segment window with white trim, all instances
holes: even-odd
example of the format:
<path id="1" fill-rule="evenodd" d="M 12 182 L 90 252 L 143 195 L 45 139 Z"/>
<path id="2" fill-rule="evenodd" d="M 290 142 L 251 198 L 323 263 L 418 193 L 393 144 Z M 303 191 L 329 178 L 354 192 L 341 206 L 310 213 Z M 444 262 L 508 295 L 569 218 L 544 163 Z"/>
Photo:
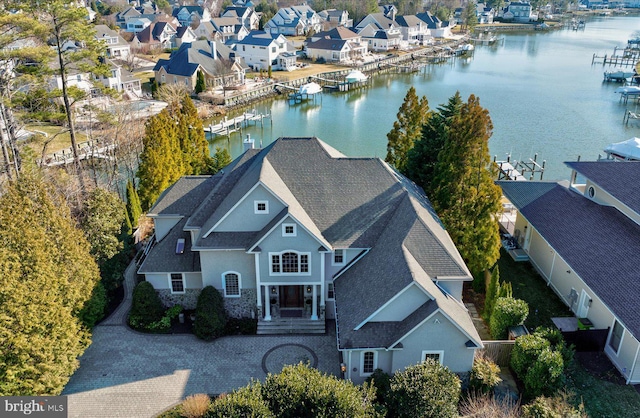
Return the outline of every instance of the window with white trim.
<path id="1" fill-rule="evenodd" d="M 377 352 L 373 351 L 365 351 L 361 353 L 361 361 L 360 368 L 361 372 L 360 375 L 363 376 L 371 375 L 377 366 Z"/>
<path id="2" fill-rule="evenodd" d="M 180 273 L 172 273 L 170 276 L 171 293 L 185 293 L 185 287 L 184 278 L 182 274 Z"/>
<path id="3" fill-rule="evenodd" d="M 296 224 L 291 224 L 287 223 L 289 224 L 282 224 L 282 236 L 285 237 L 294 237 L 297 235 L 297 231 Z"/>
<path id="4" fill-rule="evenodd" d="M 285 274 L 310 275 L 310 253 L 300 253 L 292 250 L 279 253 L 270 253 L 271 261 L 271 268 L 270 273 Z"/>
<path id="5" fill-rule="evenodd" d="M 268 214 L 269 212 L 269 208 L 268 201 L 254 201 L 254 213 L 257 214 Z"/>
<path id="6" fill-rule="evenodd" d="M 438 350 L 425 350 L 423 351 L 422 352 L 422 357 L 421 361 L 426 361 L 427 359 L 431 359 L 436 361 L 437 362 L 442 365 L 443 361 L 444 351 Z"/>
<path id="7" fill-rule="evenodd" d="M 230 272 L 223 274 L 223 281 L 224 297 L 240 297 L 241 293 L 240 274 L 235 272 Z"/>
<path id="8" fill-rule="evenodd" d="M 343 249 L 335 249 L 333 253 L 333 257 L 332 262 L 333 265 L 344 265 L 345 263 L 345 250 Z"/>
<path id="9" fill-rule="evenodd" d="M 624 331 L 623 327 L 616 319 L 614 324 L 609 341 L 609 347 L 617 354 L 618 354 L 622 339 Z"/>
<path id="10" fill-rule="evenodd" d="M 333 300 L 335 299 L 334 284 L 332 283 L 327 283 L 327 299 L 329 300 Z"/>

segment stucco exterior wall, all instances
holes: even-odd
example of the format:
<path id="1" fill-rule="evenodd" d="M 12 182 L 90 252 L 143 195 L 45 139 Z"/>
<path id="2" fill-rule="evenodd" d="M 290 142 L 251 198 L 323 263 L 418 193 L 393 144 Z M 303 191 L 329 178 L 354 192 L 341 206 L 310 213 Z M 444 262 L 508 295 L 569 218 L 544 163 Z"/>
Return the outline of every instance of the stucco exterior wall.
<path id="1" fill-rule="evenodd" d="M 181 217 L 168 217 L 162 216 L 164 217 L 158 217 L 154 218 L 154 227 L 155 231 L 156 241 L 161 241 L 176 224 L 180 221 Z"/>
<path id="2" fill-rule="evenodd" d="M 462 301 L 463 280 L 443 280 L 437 282 L 438 285 L 448 292 L 448 293 L 459 301 Z"/>
<path id="3" fill-rule="evenodd" d="M 216 231 L 223 232 L 228 231 L 232 232 L 249 231 L 259 231 L 267 225 L 285 206 L 267 190 L 263 186 L 259 185 L 217 226 Z M 255 201 L 263 201 L 268 202 L 268 213 L 255 213 Z"/>
<path id="4" fill-rule="evenodd" d="M 428 300 L 428 295 L 417 286 L 419 285 L 413 285 L 408 288 L 372 318 L 371 321 L 374 322 L 401 321 L 422 305 Z"/>
<path id="5" fill-rule="evenodd" d="M 240 275 L 240 283 L 241 289 L 255 289 L 256 285 L 254 262 L 254 256 L 250 254 L 246 254 L 245 250 L 238 250 L 236 251 L 200 251 L 200 257 L 202 276 L 202 283 L 204 287 L 210 285 L 220 290 L 223 290 L 222 283 L 222 274 L 229 272 L 234 272 Z"/>
<path id="6" fill-rule="evenodd" d="M 437 351 L 441 350 L 445 352 L 441 363 L 455 373 L 464 373 L 470 371 L 473 363 L 475 349 L 467 348 L 465 344 L 470 338 L 465 335 L 443 315 L 438 312 L 431 317 L 402 341 L 403 349 L 393 351 L 392 371 L 402 370 L 408 366 L 422 361 L 422 354 L 423 350 Z"/>
<path id="7" fill-rule="evenodd" d="M 376 359 L 375 368 L 379 368 L 387 373 L 391 374 L 391 367 L 393 355 L 393 351 L 379 350 L 350 350 L 344 359 L 347 366 L 346 378 L 357 384 L 362 384 L 370 374 L 362 374 L 362 356 L 365 351 L 372 351 L 376 352 Z"/>

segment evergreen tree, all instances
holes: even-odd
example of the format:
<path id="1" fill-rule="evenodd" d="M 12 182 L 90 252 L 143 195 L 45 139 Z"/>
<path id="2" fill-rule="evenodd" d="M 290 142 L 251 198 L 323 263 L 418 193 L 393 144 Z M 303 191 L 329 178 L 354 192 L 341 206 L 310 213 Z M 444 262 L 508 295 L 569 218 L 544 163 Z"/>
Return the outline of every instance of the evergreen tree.
<path id="1" fill-rule="evenodd" d="M 485 297 L 484 312 L 483 312 L 486 319 L 489 319 L 493 310 L 493 306 L 498 296 L 499 287 L 500 285 L 499 280 L 500 278 L 499 267 L 496 265 L 491 274 L 489 282 L 486 289 Z"/>
<path id="2" fill-rule="evenodd" d="M 83 313 L 95 311 L 89 304 L 99 282 L 98 267 L 89 253 L 89 245 L 81 231 L 76 228 L 67 205 L 53 194 L 41 177 L 25 167 L 19 181 L 11 182 L 0 199 L 0 318 L 0 395 L 58 395 L 78 365 L 78 358 L 89 343 L 90 334 L 80 317 Z"/>
<path id="3" fill-rule="evenodd" d="M 407 154 L 414 144 L 421 136 L 421 130 L 427 119 L 429 112 L 428 102 L 425 96 L 419 99 L 413 86 L 408 91 L 400 108 L 397 114 L 397 120 L 395 121 L 392 129 L 387 135 L 388 140 L 386 161 L 397 169 L 402 173 L 406 173 L 407 158 Z"/>
<path id="4" fill-rule="evenodd" d="M 126 195 L 127 201 L 126 208 L 129 220 L 131 224 L 132 229 L 138 227 L 139 218 L 142 214 L 142 210 L 139 197 L 137 192 L 131 180 L 128 180 L 126 188 Z"/>
<path id="5" fill-rule="evenodd" d="M 122 227 L 126 220 L 126 211 L 123 203 L 117 195 L 102 188 L 97 188 L 90 192 L 86 203 L 85 212 L 85 216 L 82 222 L 82 228 L 90 244 L 90 251 L 97 263 L 101 265 L 107 260 L 111 258 L 124 248 L 123 243 L 119 240 Z"/>
<path id="6" fill-rule="evenodd" d="M 448 127 L 454 116 L 458 114 L 463 102 L 458 91 L 448 101 L 448 103 L 438 107 L 437 112 L 430 112 L 426 122 L 423 127 L 421 137 L 408 152 L 407 159 L 406 175 L 423 189 L 427 196 L 431 196 L 433 192 L 432 182 L 434 170 L 440 153 L 444 146 L 446 140 Z"/>
<path id="7" fill-rule="evenodd" d="M 163 191 L 186 173 L 179 142 L 176 133 L 177 126 L 166 108 L 158 114 L 150 118 L 147 122 L 143 142 L 144 148 L 140 157 L 141 161 L 138 171 L 140 182 L 139 194 L 143 210 L 148 210 Z"/>
<path id="8" fill-rule="evenodd" d="M 197 78 L 195 88 L 195 93 L 198 94 L 206 90 L 206 84 L 204 74 L 200 69 L 197 73 Z"/>
<path id="9" fill-rule="evenodd" d="M 463 21 L 468 31 L 473 31 L 475 27 L 476 27 L 478 23 L 477 12 L 477 4 L 474 2 L 468 2 L 463 11 L 462 15 Z"/>
<path id="10" fill-rule="evenodd" d="M 501 193 L 499 186 L 494 184 L 489 168 L 491 161 L 488 148 L 488 141 L 492 132 L 492 124 L 488 111 L 480 106 L 479 99 L 472 94 L 466 103 L 461 106 L 459 114 L 453 117 L 449 126 L 446 142 L 434 170 L 434 193 L 430 197 L 435 209 L 472 273 L 477 274 L 492 266 L 499 257 L 500 241 L 498 226 L 495 216 L 501 209 L 500 201 Z"/>
<path id="11" fill-rule="evenodd" d="M 208 144 L 204 132 L 202 120 L 198 116 L 197 109 L 188 95 L 184 95 L 179 112 L 173 117 L 178 119 L 178 135 L 184 163 L 186 170 L 185 174 L 196 175 L 204 174 L 211 163 L 211 159 Z"/>
<path id="12" fill-rule="evenodd" d="M 226 148 L 216 147 L 216 151 L 212 159 L 211 165 L 208 171 L 209 174 L 215 174 L 226 166 L 232 161 L 229 153 Z"/>

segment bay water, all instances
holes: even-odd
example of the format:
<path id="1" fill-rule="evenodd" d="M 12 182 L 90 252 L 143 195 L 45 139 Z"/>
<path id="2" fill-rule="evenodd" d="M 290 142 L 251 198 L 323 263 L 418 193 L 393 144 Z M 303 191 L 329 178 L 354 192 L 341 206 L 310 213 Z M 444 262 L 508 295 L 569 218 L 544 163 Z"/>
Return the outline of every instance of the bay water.
<path id="1" fill-rule="evenodd" d="M 373 76 L 370 87 L 345 93 L 324 93 L 307 102 L 291 104 L 285 99 L 268 100 L 251 107 L 250 111 L 271 115 L 262 126 L 258 123 L 230 136 L 214 138 L 212 146 L 228 147 L 233 158 L 242 153 L 242 139 L 249 133 L 257 145 L 267 145 L 279 137 L 316 136 L 350 157 L 386 157 L 387 134 L 391 129 L 408 88 L 414 86 L 419 96 L 426 96 L 432 109 L 444 103 L 458 90 L 466 101 L 471 93 L 480 98 L 481 105 L 489 110 L 494 129 L 489 144 L 491 154 L 502 160 L 509 154 L 512 159 L 526 161 L 537 153 L 539 162 L 546 161 L 544 180 L 568 179 L 570 171 L 562 162 L 575 160 L 580 156 L 583 161 L 597 159 L 606 145 L 640 135 L 640 122 L 632 120 L 627 124 L 622 123 L 626 110 L 640 110 L 638 104 L 630 100 L 626 105 L 614 91 L 620 84 L 603 82 L 603 72 L 617 67 L 592 64 L 592 55 L 612 55 L 615 46 L 622 48 L 640 27 L 640 16 L 608 16 L 589 19 L 584 30 L 563 29 L 544 32 L 499 33 L 504 40 L 494 45 L 477 45 L 472 57 L 453 59 L 444 64 L 430 65 L 413 74 L 383 74 Z"/>

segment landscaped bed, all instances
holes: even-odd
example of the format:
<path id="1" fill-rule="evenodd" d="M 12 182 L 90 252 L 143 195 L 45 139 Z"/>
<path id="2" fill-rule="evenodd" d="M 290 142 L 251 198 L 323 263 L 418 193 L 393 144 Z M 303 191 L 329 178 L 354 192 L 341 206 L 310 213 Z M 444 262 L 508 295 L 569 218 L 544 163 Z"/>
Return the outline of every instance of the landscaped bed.
<path id="1" fill-rule="evenodd" d="M 625 380 L 615 368 L 604 353 L 591 353 L 576 353 L 574 363 L 568 368 L 567 383 L 567 389 L 575 394 L 575 400 L 584 402 L 586 412 L 592 417 L 637 417 L 640 410 L 640 396 L 633 386 L 625 385 Z M 569 316 L 573 314 L 528 262 L 514 262 L 506 252 L 502 251 L 498 264 L 500 269 L 500 277 L 502 281 L 507 281 L 512 283 L 514 297 L 524 300 L 529 304 L 530 312 L 525 324 L 530 331 L 539 326 L 553 327 L 552 317 Z"/>

